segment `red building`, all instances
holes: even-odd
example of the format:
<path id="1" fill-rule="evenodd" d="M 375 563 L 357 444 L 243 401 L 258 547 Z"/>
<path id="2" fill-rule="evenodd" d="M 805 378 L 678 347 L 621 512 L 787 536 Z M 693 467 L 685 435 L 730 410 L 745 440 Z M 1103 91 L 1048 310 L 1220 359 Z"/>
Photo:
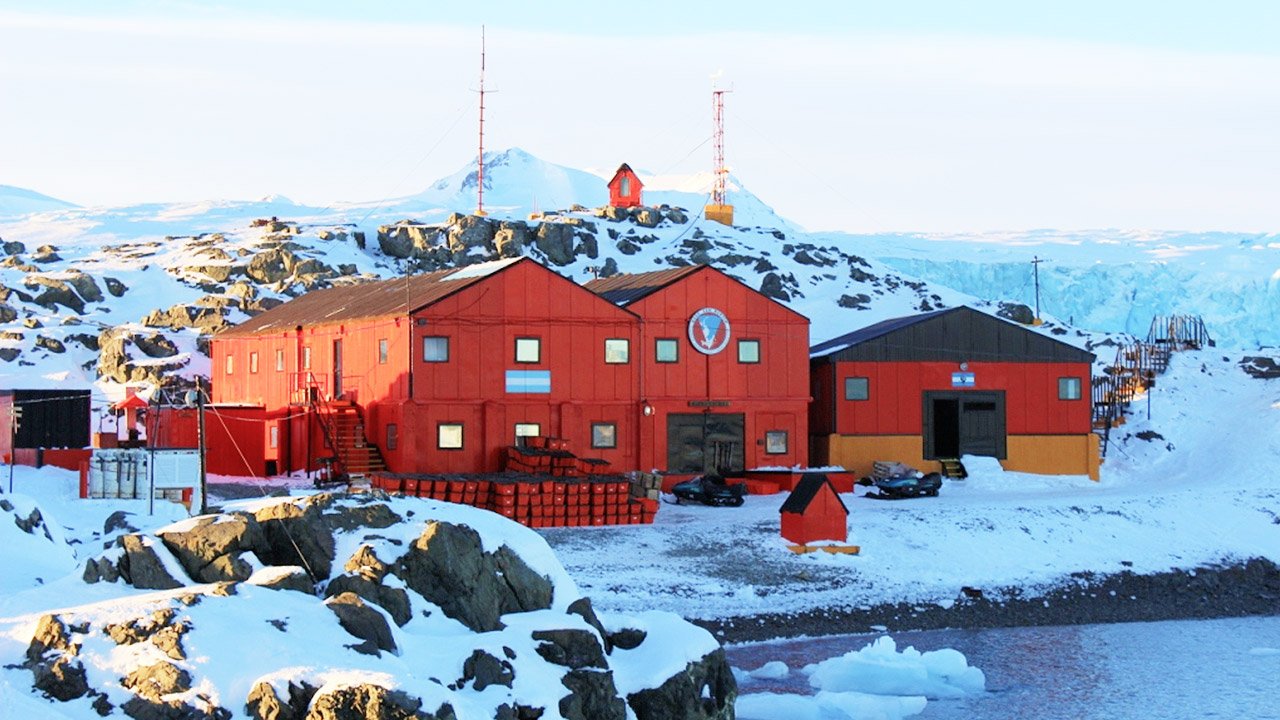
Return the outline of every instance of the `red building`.
<path id="1" fill-rule="evenodd" d="M 1099 455 L 1097 436 L 1091 432 L 1091 353 L 1023 327 L 965 307 L 888 320 L 812 347 L 812 461 L 816 464 L 838 464 L 860 475 L 870 474 L 873 461 L 898 461 L 922 470 L 941 470 L 940 461 L 971 455 L 997 457 L 1006 469 L 1045 474 L 1085 474 L 1098 479 Z"/>
<path id="2" fill-rule="evenodd" d="M 235 414 L 243 429 L 222 435 L 238 447 L 219 447 L 210 435 L 210 459 L 245 455 L 252 475 L 316 468 L 319 458 L 336 454 L 351 471 L 387 468 L 396 472 L 476 472 L 500 470 L 505 449 L 523 434 L 564 438 L 576 454 L 608 460 L 614 469 L 656 469 L 695 473 L 719 463 L 734 468 L 803 463 L 807 430 L 807 319 L 716 270 L 704 266 L 595 281 L 585 288 L 528 259 L 519 258 L 407 278 L 311 292 L 213 337 L 212 399 L 218 414 Z"/>
<path id="3" fill-rule="evenodd" d="M 640 469 L 659 468 L 675 473 L 698 473 L 721 466 L 731 471 L 767 466 L 789 466 L 807 463 L 808 383 L 808 319 L 710 266 L 692 266 L 648 273 L 620 275 L 591 281 L 584 287 L 640 316 L 640 347 L 638 369 L 643 398 L 638 437 Z"/>
<path id="4" fill-rule="evenodd" d="M 622 208 L 637 207 L 642 205 L 642 191 L 643 185 L 636 173 L 624 162 L 618 169 L 608 185 L 610 195 L 609 206 Z"/>
<path id="5" fill-rule="evenodd" d="M 780 508 L 780 533 L 784 539 L 799 545 L 820 541 L 846 542 L 848 536 L 847 523 L 848 510 L 825 474 L 806 472 Z"/>

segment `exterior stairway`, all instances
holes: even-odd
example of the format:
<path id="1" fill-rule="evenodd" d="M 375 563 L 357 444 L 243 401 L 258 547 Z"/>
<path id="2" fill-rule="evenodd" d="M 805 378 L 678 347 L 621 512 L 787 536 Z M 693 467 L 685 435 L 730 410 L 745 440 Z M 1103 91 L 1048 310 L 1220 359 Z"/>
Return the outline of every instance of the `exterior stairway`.
<path id="1" fill-rule="evenodd" d="M 321 422 L 327 426 L 338 462 L 338 470 L 354 478 L 365 477 L 374 472 L 385 470 L 386 465 L 379 449 L 367 440 L 364 433 L 364 422 L 357 406 L 341 401 L 335 401 L 327 404 Z"/>
<path id="2" fill-rule="evenodd" d="M 967 471 L 962 463 L 959 459 L 938 459 L 941 466 L 941 474 L 948 479 L 961 480 L 967 478 Z"/>

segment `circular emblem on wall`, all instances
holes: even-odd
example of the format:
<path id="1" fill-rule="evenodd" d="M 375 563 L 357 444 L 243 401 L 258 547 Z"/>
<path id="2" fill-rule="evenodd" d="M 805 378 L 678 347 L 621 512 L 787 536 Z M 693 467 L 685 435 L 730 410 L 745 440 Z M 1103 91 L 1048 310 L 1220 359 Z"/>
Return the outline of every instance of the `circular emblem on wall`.
<path id="1" fill-rule="evenodd" d="M 730 324 L 724 313 L 715 308 L 707 307 L 698 310 L 691 316 L 688 326 L 688 334 L 691 344 L 701 353 L 710 355 L 718 353 L 726 347 L 730 338 Z"/>

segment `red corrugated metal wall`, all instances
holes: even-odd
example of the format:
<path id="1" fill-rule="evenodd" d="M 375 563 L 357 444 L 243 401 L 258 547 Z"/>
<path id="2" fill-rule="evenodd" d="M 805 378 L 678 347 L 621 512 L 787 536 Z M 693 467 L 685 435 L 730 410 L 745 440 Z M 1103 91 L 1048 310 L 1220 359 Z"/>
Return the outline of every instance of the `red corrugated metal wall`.
<path id="1" fill-rule="evenodd" d="M 842 362 L 834 364 L 834 372 L 825 371 L 832 365 L 822 366 L 815 374 L 815 426 L 833 397 L 839 397 L 835 428 L 820 431 L 849 435 L 913 435 L 922 432 L 923 396 L 924 391 L 1005 390 L 1006 430 L 1009 435 L 1055 434 L 1083 434 L 1091 431 L 1090 366 L 1082 363 L 968 363 L 968 371 L 974 374 L 975 384 L 969 388 L 953 388 L 952 374 L 960 371 L 954 362 Z M 843 398 L 844 381 L 850 377 L 868 377 L 869 400 L 851 401 Z M 1058 400 L 1058 380 L 1062 377 L 1078 377 L 1083 385 L 1079 400 Z"/>

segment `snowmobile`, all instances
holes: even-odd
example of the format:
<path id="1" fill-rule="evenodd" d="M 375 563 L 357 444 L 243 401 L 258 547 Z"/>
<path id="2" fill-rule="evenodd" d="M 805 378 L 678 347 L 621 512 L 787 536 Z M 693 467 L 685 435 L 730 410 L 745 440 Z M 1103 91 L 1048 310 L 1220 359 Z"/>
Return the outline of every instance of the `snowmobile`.
<path id="1" fill-rule="evenodd" d="M 677 484 L 671 489 L 678 505 L 684 500 L 694 501 L 711 506 L 739 507 L 744 504 L 744 497 L 746 489 L 745 483 L 727 484 L 721 475 L 709 473 Z"/>
<path id="2" fill-rule="evenodd" d="M 920 476 L 910 476 L 883 478 L 874 478 L 873 483 L 878 492 L 865 494 L 865 497 L 873 499 L 902 499 L 923 496 L 937 496 L 942 484 L 942 477 L 940 473 L 933 472 Z"/>

